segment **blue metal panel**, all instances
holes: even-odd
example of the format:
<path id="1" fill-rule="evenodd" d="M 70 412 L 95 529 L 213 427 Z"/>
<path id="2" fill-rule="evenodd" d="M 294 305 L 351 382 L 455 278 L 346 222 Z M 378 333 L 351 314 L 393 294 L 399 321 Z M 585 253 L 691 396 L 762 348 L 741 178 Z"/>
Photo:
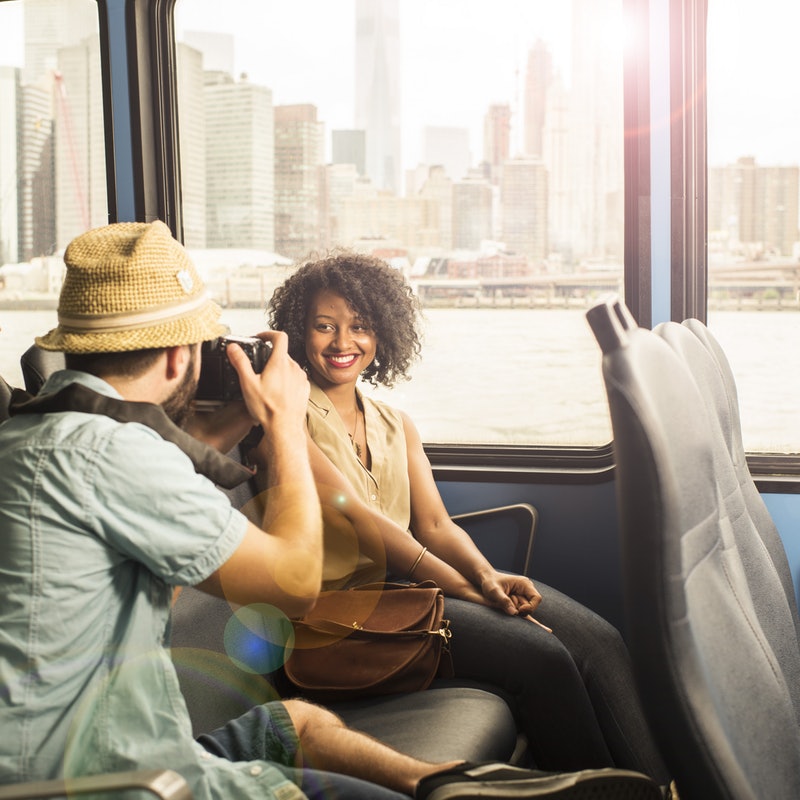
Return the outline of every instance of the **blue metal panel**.
<path id="1" fill-rule="evenodd" d="M 117 215 L 117 221 L 136 221 L 133 170 L 133 149 L 131 132 L 130 101 L 128 78 L 128 61 L 125 12 L 126 0 L 107 0 L 112 116 L 111 122 L 113 130 L 114 144 L 113 159 L 114 165 Z"/>
<path id="2" fill-rule="evenodd" d="M 785 495 L 781 494 L 762 494 L 763 498 L 778 529 L 785 547 L 795 585 L 795 591 L 798 597 L 798 605 L 800 605 L 800 495 L 794 494 Z"/>
<path id="3" fill-rule="evenodd" d="M 450 514 L 455 514 L 521 502 L 529 503 L 539 510 L 539 522 L 533 546 L 530 576 L 567 594 L 602 615 L 619 629 L 624 631 L 624 620 L 617 513 L 613 482 L 573 485 L 455 482 L 436 482 Z M 491 561 L 493 550 L 483 539 L 484 555 Z"/>

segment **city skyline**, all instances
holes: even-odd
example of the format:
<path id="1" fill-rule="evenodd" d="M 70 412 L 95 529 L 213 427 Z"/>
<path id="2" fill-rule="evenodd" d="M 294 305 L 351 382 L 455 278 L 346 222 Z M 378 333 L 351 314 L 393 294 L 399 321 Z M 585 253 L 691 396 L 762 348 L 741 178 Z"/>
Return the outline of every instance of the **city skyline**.
<path id="1" fill-rule="evenodd" d="M 740 157 L 753 156 L 763 165 L 800 164 L 800 96 L 785 91 L 781 76 L 797 72 L 796 32 L 800 27 L 800 5 L 771 0 L 755 3 L 744 0 L 711 0 L 709 13 L 708 92 L 709 120 L 709 164 L 716 166 L 735 163 Z M 237 72 L 247 71 L 275 91 L 275 104 L 305 102 L 286 81 L 282 87 L 271 86 L 278 74 L 300 85 L 311 75 L 337 85 L 342 105 L 329 109 L 318 107 L 330 128 L 352 129 L 352 63 L 339 64 L 335 55 L 338 43 L 354 38 L 347 21 L 355 0 L 297 0 L 274 7 L 284 16 L 278 32 L 265 48 L 267 4 L 238 0 L 228 0 L 221 19 L 217 0 L 179 0 L 176 12 L 179 39 L 187 7 L 193 8 L 190 29 L 205 26 L 217 32 L 250 32 L 237 46 Z M 469 42 L 484 29 L 482 12 L 502 21 L 522 9 L 526 16 L 510 26 L 519 42 L 509 49 L 515 52 L 515 65 L 523 75 L 527 50 L 538 36 L 547 42 L 566 81 L 569 77 L 569 1 L 550 2 L 503 0 L 487 3 L 480 0 L 400 0 L 410 18 L 423 7 L 426 25 L 413 40 L 404 43 L 404 63 L 420 52 L 430 53 L 431 41 L 422 37 L 446 28 L 451 35 L 440 49 L 442 60 L 450 59 L 456 65 L 450 75 L 463 73 L 470 65 Z M 22 3 L 0 2 L 0 65 L 22 66 Z M 435 96 L 443 94 L 431 85 L 430 97 L 404 98 L 404 116 L 413 113 L 412 98 L 429 126 L 462 124 L 439 106 L 443 119 L 437 119 Z M 404 169 L 417 163 L 416 153 L 422 143 L 404 134 Z M 757 49 L 759 65 L 767 65 L 766 72 L 752 68 L 754 42 L 769 43 Z M 470 116 L 473 148 L 478 145 L 479 119 Z M 509 62 L 489 59 L 481 64 L 499 72 Z M 315 37 L 307 25 L 308 19 L 317 21 L 321 36 Z M 506 98 L 493 96 L 489 103 L 509 99 L 514 87 L 505 88 Z M 305 49 L 318 55 L 313 59 L 296 57 Z M 341 65 L 351 73 L 345 82 L 339 79 Z M 425 86 L 425 82 L 414 81 L 410 71 L 409 83 Z M 291 62 L 290 75 L 280 66 Z M 448 14 L 452 15 L 452 25 L 444 27 Z M 484 70 L 484 80 L 489 83 L 489 69 Z M 775 77 L 765 84 L 764 73 Z M 533 22 L 539 13 L 542 24 Z"/>

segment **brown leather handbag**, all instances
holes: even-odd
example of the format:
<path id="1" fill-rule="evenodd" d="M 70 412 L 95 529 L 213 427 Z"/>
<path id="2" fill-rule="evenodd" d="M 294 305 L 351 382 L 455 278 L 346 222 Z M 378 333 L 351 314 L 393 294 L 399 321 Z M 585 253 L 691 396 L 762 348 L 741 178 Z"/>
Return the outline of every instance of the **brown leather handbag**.
<path id="1" fill-rule="evenodd" d="M 285 665 L 286 675 L 303 696 L 322 701 L 330 701 L 421 690 L 427 688 L 437 674 L 452 675 L 449 653 L 450 630 L 448 620 L 443 619 L 444 596 L 441 589 L 427 580 L 418 584 L 370 584 L 350 589 L 322 592 L 313 610 L 301 620 L 294 621 L 295 637 L 294 648 Z"/>

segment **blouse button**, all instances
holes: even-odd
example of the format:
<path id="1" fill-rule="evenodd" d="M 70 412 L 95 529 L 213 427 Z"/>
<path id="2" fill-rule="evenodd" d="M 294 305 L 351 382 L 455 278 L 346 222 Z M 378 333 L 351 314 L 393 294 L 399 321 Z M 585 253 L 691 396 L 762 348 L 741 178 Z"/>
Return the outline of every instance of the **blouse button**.
<path id="1" fill-rule="evenodd" d="M 373 501 L 376 501 L 377 499 L 377 495 L 373 493 L 373 494 L 370 495 L 370 499 Z"/>
<path id="2" fill-rule="evenodd" d="M 255 765 L 250 767 L 250 772 L 251 776 L 257 776 L 261 774 L 263 770 L 261 766 Z"/>

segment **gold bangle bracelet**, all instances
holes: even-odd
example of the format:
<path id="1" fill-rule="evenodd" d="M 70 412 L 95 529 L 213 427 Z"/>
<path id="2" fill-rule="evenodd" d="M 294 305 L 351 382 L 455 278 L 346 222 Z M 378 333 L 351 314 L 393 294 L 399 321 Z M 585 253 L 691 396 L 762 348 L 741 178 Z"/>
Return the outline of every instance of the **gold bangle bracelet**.
<path id="1" fill-rule="evenodd" d="M 413 564 L 407 574 L 407 578 L 410 579 L 413 575 L 418 566 L 428 549 L 427 547 L 423 546 L 418 556 Z"/>

